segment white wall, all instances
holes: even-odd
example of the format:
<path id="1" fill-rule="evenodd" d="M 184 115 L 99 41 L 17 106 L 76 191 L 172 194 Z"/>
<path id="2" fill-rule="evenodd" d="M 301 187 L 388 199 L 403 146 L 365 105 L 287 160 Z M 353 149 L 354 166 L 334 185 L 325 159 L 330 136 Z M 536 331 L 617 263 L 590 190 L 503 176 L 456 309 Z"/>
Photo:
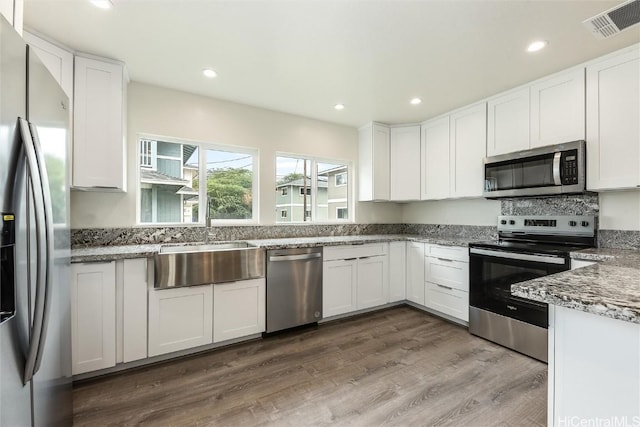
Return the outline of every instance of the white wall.
<path id="1" fill-rule="evenodd" d="M 450 200 L 415 202 L 404 205 L 402 209 L 402 223 L 409 223 L 438 224 L 465 225 L 496 226 L 497 217 L 500 213 L 500 201 L 481 199 L 463 199 L 461 200 Z"/>
<path id="2" fill-rule="evenodd" d="M 622 230 L 636 230 L 640 231 L 640 190 L 630 190 L 628 191 L 606 192 L 599 193 L 600 214 L 599 219 L 599 226 L 601 229 Z"/>
<path id="3" fill-rule="evenodd" d="M 212 143 L 260 148 L 260 225 L 275 224 L 275 152 L 309 155 L 351 161 L 355 172 L 357 165 L 357 129 L 215 99 L 140 83 L 132 82 L 128 88 L 128 193 L 81 192 L 73 191 L 71 197 L 71 228 L 117 227 L 129 227 L 136 224 L 137 179 L 137 140 L 139 134 L 150 134 Z M 400 222 L 401 210 L 393 203 L 356 203 L 356 223 L 389 223 Z"/>

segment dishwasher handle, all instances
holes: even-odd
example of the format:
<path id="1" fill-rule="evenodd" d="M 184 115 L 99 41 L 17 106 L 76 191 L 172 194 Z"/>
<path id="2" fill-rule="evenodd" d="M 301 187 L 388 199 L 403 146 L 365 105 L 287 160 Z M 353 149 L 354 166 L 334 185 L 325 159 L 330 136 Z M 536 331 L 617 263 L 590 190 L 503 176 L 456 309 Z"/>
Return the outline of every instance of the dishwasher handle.
<path id="1" fill-rule="evenodd" d="M 269 262 L 295 261 L 302 260 L 308 260 L 322 257 L 322 253 L 314 253 L 307 254 L 291 255 L 278 255 L 269 257 Z"/>

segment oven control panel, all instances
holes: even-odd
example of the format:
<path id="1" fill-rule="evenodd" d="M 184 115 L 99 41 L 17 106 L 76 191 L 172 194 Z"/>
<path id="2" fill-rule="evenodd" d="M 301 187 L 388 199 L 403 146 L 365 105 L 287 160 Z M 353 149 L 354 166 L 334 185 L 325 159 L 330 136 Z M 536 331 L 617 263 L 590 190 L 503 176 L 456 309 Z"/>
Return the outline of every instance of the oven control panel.
<path id="1" fill-rule="evenodd" d="M 565 235 L 572 236 L 594 236 L 595 232 L 596 220 L 594 216 L 577 215 L 573 216 L 498 216 L 498 232 L 533 234 Z"/>

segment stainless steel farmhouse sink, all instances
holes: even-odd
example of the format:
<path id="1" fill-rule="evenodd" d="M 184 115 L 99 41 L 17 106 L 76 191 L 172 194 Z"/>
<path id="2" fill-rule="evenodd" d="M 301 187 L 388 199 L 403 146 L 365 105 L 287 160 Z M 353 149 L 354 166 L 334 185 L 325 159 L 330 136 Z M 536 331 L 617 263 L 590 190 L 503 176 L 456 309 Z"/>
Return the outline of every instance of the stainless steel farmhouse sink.
<path id="1" fill-rule="evenodd" d="M 245 242 L 224 242 L 222 243 L 186 245 L 168 245 L 161 247 L 160 251 L 154 258 L 155 281 L 153 285 L 157 288 L 166 288 L 203 285 L 207 284 L 229 282 L 264 277 L 265 273 L 265 249 L 250 246 Z"/>

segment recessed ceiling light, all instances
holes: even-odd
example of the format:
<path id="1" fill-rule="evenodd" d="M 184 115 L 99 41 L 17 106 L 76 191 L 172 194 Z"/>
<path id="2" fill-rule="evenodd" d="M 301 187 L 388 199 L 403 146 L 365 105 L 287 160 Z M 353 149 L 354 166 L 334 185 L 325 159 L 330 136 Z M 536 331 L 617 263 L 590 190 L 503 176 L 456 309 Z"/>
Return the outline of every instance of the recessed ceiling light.
<path id="1" fill-rule="evenodd" d="M 533 53 L 534 52 L 540 51 L 542 49 L 547 46 L 548 42 L 543 40 L 539 40 L 531 43 L 527 48 L 527 52 Z"/>
<path id="2" fill-rule="evenodd" d="M 109 0 L 90 0 L 91 3 L 95 6 L 101 9 L 110 9 L 113 7 L 113 3 Z"/>
<path id="3" fill-rule="evenodd" d="M 340 103 L 339 103 L 335 105 L 334 104 L 334 109 L 339 110 L 343 110 L 345 107 L 345 105 Z"/>
<path id="4" fill-rule="evenodd" d="M 422 103 L 422 101 L 421 99 L 416 97 L 417 98 L 412 98 L 410 101 L 411 104 L 414 105 L 418 105 Z"/>
<path id="5" fill-rule="evenodd" d="M 204 76 L 209 78 L 213 78 L 217 77 L 217 72 L 212 69 L 208 68 L 202 70 L 202 72 Z"/>

